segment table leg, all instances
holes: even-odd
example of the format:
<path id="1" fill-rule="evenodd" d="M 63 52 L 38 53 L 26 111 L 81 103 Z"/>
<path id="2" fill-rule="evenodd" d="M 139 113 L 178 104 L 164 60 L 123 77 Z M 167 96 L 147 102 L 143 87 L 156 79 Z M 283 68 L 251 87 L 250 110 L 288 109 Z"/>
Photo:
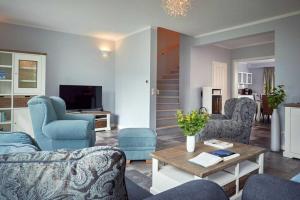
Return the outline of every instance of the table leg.
<path id="1" fill-rule="evenodd" d="M 240 194 L 239 193 L 239 172 L 240 174 L 239 170 L 240 172 L 239 167 L 240 169 L 239 164 L 238 162 L 235 167 L 235 176 L 236 190 L 236 195 Z"/>
<path id="2" fill-rule="evenodd" d="M 257 162 L 259 166 L 259 174 L 262 174 L 264 171 L 264 153 L 263 153 L 259 155 L 257 159 Z"/>
<path id="3" fill-rule="evenodd" d="M 111 118 L 110 120 L 111 116 L 110 114 L 107 114 L 107 130 L 110 131 L 111 129 Z"/>

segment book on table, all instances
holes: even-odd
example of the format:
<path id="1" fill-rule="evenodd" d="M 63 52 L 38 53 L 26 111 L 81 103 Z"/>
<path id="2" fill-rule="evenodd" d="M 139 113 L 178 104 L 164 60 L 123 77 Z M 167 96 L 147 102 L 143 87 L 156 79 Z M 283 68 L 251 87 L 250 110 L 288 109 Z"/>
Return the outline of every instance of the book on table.
<path id="1" fill-rule="evenodd" d="M 204 167 L 209 167 L 219 163 L 223 161 L 227 161 L 229 160 L 237 157 L 241 155 L 227 150 L 214 150 L 216 151 L 208 152 L 210 153 L 204 152 L 200 153 L 199 155 L 191 159 L 189 159 L 189 162 L 200 165 Z"/>
<path id="2" fill-rule="evenodd" d="M 204 144 L 210 146 L 221 149 L 226 149 L 232 147 L 233 147 L 233 143 L 231 143 L 215 139 L 212 139 L 204 141 Z"/>

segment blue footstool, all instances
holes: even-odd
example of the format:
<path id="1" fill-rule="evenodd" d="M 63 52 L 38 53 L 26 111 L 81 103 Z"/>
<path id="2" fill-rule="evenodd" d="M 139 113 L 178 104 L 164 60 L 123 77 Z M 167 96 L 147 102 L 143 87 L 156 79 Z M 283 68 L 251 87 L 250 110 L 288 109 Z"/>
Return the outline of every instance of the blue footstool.
<path id="1" fill-rule="evenodd" d="M 151 161 L 150 153 L 154 152 L 156 148 L 156 140 L 157 136 L 156 132 L 148 128 L 127 128 L 119 131 L 118 136 L 119 148 L 125 152 L 127 163 L 130 163 L 131 160 L 149 160 Z"/>

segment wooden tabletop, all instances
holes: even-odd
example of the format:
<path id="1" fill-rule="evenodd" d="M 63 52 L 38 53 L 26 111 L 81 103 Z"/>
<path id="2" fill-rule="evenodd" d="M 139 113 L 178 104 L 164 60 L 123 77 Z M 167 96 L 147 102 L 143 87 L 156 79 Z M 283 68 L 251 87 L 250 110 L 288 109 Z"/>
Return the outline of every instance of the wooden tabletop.
<path id="1" fill-rule="evenodd" d="M 196 145 L 195 152 L 189 154 L 186 150 L 186 145 L 184 144 L 180 145 L 170 148 L 158 151 L 151 154 L 152 157 L 167 164 L 171 165 L 180 169 L 187 172 L 202 178 L 227 168 L 233 165 L 248 159 L 253 158 L 267 151 L 263 148 L 238 143 L 234 143 L 234 147 L 227 149 L 231 151 L 241 155 L 238 157 L 206 168 L 196 164 L 189 162 L 188 160 L 198 155 L 202 152 L 210 152 L 216 150 L 216 148 L 205 145 L 201 142 Z"/>

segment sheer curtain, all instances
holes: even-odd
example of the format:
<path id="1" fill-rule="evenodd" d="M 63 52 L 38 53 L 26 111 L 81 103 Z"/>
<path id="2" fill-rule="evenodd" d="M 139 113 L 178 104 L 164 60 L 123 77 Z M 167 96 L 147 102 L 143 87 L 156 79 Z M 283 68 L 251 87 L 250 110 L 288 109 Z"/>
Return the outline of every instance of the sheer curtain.
<path id="1" fill-rule="evenodd" d="M 274 71 L 275 71 L 274 67 L 265 67 L 264 70 L 263 79 L 264 77 L 264 94 L 268 94 L 267 95 L 272 91 L 275 86 L 275 76 Z"/>

